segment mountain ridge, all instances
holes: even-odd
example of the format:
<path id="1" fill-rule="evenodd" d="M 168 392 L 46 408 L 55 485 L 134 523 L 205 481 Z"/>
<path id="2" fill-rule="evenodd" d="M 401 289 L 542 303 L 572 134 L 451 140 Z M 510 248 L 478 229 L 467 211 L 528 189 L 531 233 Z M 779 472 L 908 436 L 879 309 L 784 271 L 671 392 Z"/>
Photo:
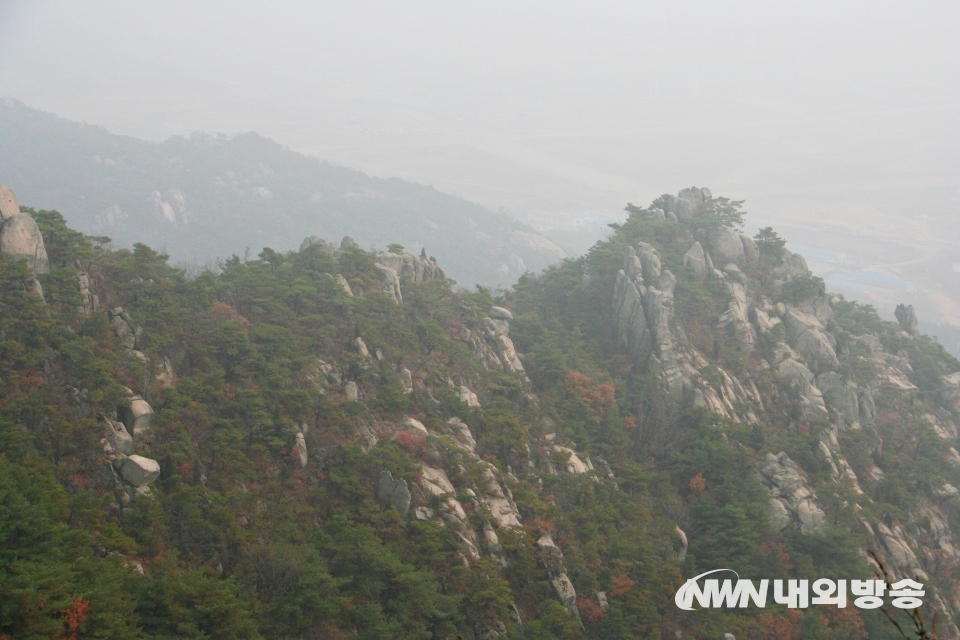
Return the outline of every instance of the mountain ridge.
<path id="1" fill-rule="evenodd" d="M 166 248 L 174 259 L 206 263 L 217 257 L 224 259 L 246 245 L 256 252 L 266 245 L 282 250 L 295 248 L 307 233 L 337 238 L 348 235 L 369 247 L 398 242 L 417 252 L 425 246 L 439 257 L 453 277 L 466 283 L 506 286 L 528 269 L 538 270 L 567 256 L 558 246 L 514 218 L 401 179 L 382 179 L 299 154 L 254 132 L 227 137 L 198 133 L 157 143 L 111 134 L 102 127 L 72 122 L 10 101 L 0 105 L 0 143 L 19 152 L 0 159 L 0 181 L 16 185 L 21 198 L 41 208 L 64 211 L 75 226 L 89 234 L 110 236 L 122 246 L 140 242 Z"/>
<path id="2" fill-rule="evenodd" d="M 93 632 L 102 637 L 320 638 L 359 637 L 572 638 L 698 637 L 864 639 L 901 637 L 878 610 L 828 606 L 679 610 L 672 595 L 690 576 L 725 567 L 749 579 L 873 579 L 881 562 L 893 579 L 912 577 L 925 584 L 923 619 L 936 612 L 940 638 L 957 638 L 958 558 L 953 532 L 960 528 L 960 363 L 922 333 L 909 306 L 898 310 L 898 323 L 883 322 L 872 308 L 832 295 L 772 229 L 742 236 L 743 203 L 691 187 L 642 207 L 628 205 L 629 218 L 586 255 L 524 276 L 508 291 L 455 289 L 438 263 L 422 252 L 367 252 L 353 243 L 307 238 L 298 251 L 265 251 L 189 277 L 145 244 L 118 250 L 70 229 L 59 212 L 7 207 L 13 196 L 0 191 L 3 208 L 0 272 L 0 633 L 46 637 Z M 3 243 L 7 223 L 35 232 L 15 246 Z"/>

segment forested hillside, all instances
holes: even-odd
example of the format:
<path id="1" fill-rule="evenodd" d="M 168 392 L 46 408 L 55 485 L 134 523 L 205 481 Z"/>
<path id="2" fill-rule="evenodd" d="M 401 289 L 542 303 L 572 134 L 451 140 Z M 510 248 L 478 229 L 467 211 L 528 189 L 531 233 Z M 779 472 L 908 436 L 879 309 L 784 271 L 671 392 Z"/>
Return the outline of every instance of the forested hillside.
<path id="1" fill-rule="evenodd" d="M 960 454 L 956 453 L 960 364 L 916 329 L 907 308 L 899 325 L 882 321 L 871 308 L 831 295 L 770 228 L 753 239 L 739 235 L 741 204 L 694 188 L 641 207 L 628 206 L 629 219 L 585 256 L 524 277 L 507 292 L 452 287 L 437 261 L 395 246 L 383 253 L 310 237 L 299 251 L 263 250 L 190 277 L 146 244 L 121 250 L 72 230 L 57 211 L 11 210 L 12 195 L 0 197 L 0 534 L 0 638 L 695 638 L 900 638 L 880 611 L 824 606 L 680 611 L 673 596 L 685 579 L 716 568 L 734 568 L 742 578 L 873 578 L 869 549 L 897 576 L 920 577 L 928 588 L 923 613 L 928 623 L 937 611 L 939 638 L 955 638 L 960 601 L 953 531 L 960 523 Z M 7 243 L 11 221 L 26 231 Z"/>
<path id="2" fill-rule="evenodd" d="M 74 122 L 17 103 L 0 101 L 0 145 L 9 152 L 0 155 L 0 182 L 15 186 L 20 199 L 39 208 L 60 210 L 78 231 L 111 237 L 118 246 L 129 248 L 138 241 L 168 252 L 174 263 L 195 261 L 203 264 L 251 249 L 254 255 L 265 245 L 281 251 L 297 248 L 304 236 L 351 237 L 366 249 L 398 243 L 418 253 L 424 246 L 442 262 L 451 277 L 465 285 L 509 285 L 527 270 L 537 271 L 566 257 L 557 245 L 504 212 L 494 211 L 428 187 L 398 179 L 383 179 L 307 157 L 253 132 L 229 136 L 198 133 L 157 143 L 112 134 L 100 127 Z"/>

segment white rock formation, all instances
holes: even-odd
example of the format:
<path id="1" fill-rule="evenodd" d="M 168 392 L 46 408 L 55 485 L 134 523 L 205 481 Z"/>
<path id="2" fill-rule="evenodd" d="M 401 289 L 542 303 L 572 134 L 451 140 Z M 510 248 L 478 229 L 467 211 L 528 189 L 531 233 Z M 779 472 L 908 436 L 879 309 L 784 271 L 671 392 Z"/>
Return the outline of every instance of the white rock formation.
<path id="1" fill-rule="evenodd" d="M 139 488 L 148 485 L 158 478 L 160 473 L 160 467 L 157 461 L 137 455 L 131 455 L 123 460 L 121 467 L 121 474 L 124 480 L 133 486 Z"/>

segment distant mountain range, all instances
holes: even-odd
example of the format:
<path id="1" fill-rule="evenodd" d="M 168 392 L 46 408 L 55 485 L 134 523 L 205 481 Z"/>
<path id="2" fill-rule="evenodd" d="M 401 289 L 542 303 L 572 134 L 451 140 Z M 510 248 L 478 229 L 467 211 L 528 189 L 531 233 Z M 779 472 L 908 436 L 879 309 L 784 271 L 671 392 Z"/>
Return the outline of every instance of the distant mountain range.
<path id="1" fill-rule="evenodd" d="M 503 212 L 496 212 L 429 187 L 397 179 L 382 179 L 305 156 L 253 132 L 229 137 L 200 133 L 156 143 L 110 133 L 102 127 L 69 121 L 11 100 L 0 104 L 0 181 L 12 187 L 22 205 L 60 211 L 72 226 L 90 234 L 109 236 L 120 246 L 141 242 L 170 254 L 173 260 L 205 262 L 267 247 L 283 251 L 297 248 L 305 236 L 319 235 L 337 242 L 347 234 L 365 248 L 401 244 L 409 251 L 427 250 L 460 284 L 507 285 L 527 270 L 537 271 L 566 257 L 560 246 Z"/>

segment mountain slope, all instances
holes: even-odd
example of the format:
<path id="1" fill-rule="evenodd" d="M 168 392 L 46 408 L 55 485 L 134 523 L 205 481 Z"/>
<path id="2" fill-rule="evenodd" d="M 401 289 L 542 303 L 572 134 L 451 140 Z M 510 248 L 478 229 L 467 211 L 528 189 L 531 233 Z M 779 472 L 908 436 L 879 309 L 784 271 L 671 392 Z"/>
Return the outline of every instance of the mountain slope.
<path id="1" fill-rule="evenodd" d="M 217 256 L 224 258 L 250 247 L 256 254 L 264 245 L 283 250 L 297 247 L 304 236 L 316 234 L 333 238 L 349 235 L 364 246 L 399 243 L 418 253 L 424 247 L 441 260 L 452 277 L 465 284 L 507 285 L 527 269 L 538 270 L 565 257 L 560 247 L 508 216 L 422 186 L 397 179 L 380 179 L 303 156 L 255 133 L 227 137 L 198 134 L 157 144 L 111 134 L 99 127 L 79 124 L 14 103 L 0 104 L 0 142 L 4 149 L 17 150 L 0 156 L 0 181 L 15 186 L 21 200 L 41 208 L 62 210 L 76 228 L 90 234 L 109 236 L 123 247 L 138 241 L 165 248 L 175 260 L 196 260 L 203 264 Z"/>
<path id="2" fill-rule="evenodd" d="M 114 251 L 71 231 L 55 211 L 29 211 L 41 231 L 50 273 L 31 273 L 28 261 L 0 252 L 0 632 L 15 637 L 60 637 L 74 632 L 102 637 L 321 638 L 358 637 L 573 638 L 889 638 L 900 637 L 879 611 L 827 606 L 679 610 L 672 598 L 685 579 L 721 567 L 753 579 L 871 579 L 874 570 L 862 552 L 872 549 L 896 576 L 919 577 L 927 589 L 923 614 L 939 611 L 940 638 L 957 638 L 956 552 L 952 533 L 960 524 L 960 456 L 956 452 L 960 364 L 916 329 L 906 308 L 902 326 L 881 321 L 872 309 L 829 295 L 770 229 L 754 240 L 738 236 L 739 205 L 699 189 L 688 189 L 640 209 L 586 256 L 526 277 L 501 297 L 454 289 L 430 259 L 313 242 L 294 252 L 263 251 L 257 260 L 232 259 L 191 279 L 146 245 Z"/>

